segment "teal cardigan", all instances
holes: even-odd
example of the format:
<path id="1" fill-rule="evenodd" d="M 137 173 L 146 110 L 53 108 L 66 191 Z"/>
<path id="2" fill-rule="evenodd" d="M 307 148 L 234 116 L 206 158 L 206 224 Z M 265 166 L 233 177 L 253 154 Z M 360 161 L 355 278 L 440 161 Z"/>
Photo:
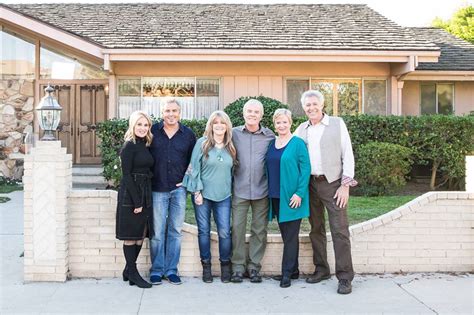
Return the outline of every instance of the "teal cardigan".
<path id="1" fill-rule="evenodd" d="M 304 141 L 300 138 L 294 136 L 288 143 L 282 155 L 280 162 L 280 222 L 286 222 L 309 217 L 309 182 L 311 174 L 311 167 L 308 150 Z M 290 200 L 294 193 L 303 199 L 299 208 L 295 208 L 289 206 Z M 270 222 L 273 219 L 272 204 L 270 200 L 269 217 Z M 274 139 L 270 144 L 270 146 L 276 145 Z"/>

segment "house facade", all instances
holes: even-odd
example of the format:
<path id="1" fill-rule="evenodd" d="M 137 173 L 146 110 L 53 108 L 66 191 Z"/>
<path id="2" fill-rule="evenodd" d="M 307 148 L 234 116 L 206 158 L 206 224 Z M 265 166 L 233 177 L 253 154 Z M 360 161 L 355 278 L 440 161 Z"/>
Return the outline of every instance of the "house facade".
<path id="1" fill-rule="evenodd" d="M 63 108 L 58 136 L 73 158 L 73 164 L 100 164 L 100 156 L 94 129 L 98 122 L 115 117 L 124 118 L 137 108 L 159 117 L 161 97 L 177 96 L 182 104 L 182 118 L 207 118 L 212 111 L 223 108 L 239 97 L 264 95 L 288 103 L 295 115 L 303 115 L 298 97 L 308 88 L 320 89 L 326 96 L 326 111 L 334 115 L 363 113 L 385 115 L 415 115 L 437 113 L 462 115 L 474 110 L 474 45 L 455 38 L 443 31 L 430 28 L 403 28 L 364 5 L 336 5 L 142 4 L 71 4 L 0 5 L 1 48 L 0 117 L 0 173 L 8 177 L 21 178 L 21 167 L 26 148 L 40 132 L 35 117 L 34 108 L 44 94 L 43 89 L 49 82 L 55 89 L 58 100 Z"/>

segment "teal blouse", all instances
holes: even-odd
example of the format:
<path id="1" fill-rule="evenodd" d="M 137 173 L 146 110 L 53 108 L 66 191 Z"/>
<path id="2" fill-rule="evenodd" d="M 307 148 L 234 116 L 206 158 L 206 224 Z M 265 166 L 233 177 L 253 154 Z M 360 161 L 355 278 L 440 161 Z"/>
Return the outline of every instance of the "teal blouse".
<path id="1" fill-rule="evenodd" d="M 308 217 L 310 212 L 309 207 L 309 182 L 311 174 L 311 166 L 308 151 L 305 142 L 300 138 L 294 136 L 288 143 L 281 157 L 280 164 L 280 218 L 279 222 L 286 222 Z M 295 194 L 302 198 L 301 206 L 295 209 L 289 206 L 291 197 Z M 270 201 L 269 218 L 270 222 L 273 218 L 273 214 Z M 275 139 L 270 143 L 270 147 L 275 145 Z"/>
<path id="2" fill-rule="evenodd" d="M 231 156 L 225 148 L 218 149 L 214 147 L 209 152 L 207 157 L 203 156 L 202 145 L 206 138 L 202 137 L 197 141 L 192 153 L 190 166 L 187 171 L 183 180 L 183 185 L 190 192 L 194 192 L 201 191 L 203 197 L 209 200 L 219 202 L 231 196 L 232 180 L 232 173 L 233 161 Z"/>

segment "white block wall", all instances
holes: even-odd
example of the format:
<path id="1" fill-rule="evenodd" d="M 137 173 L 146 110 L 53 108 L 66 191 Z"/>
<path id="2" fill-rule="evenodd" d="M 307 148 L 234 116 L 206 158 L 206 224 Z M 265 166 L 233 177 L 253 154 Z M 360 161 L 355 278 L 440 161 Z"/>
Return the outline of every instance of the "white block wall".
<path id="1" fill-rule="evenodd" d="M 377 218 L 351 227 L 352 251 L 355 273 L 414 272 L 470 272 L 474 271 L 473 249 L 474 243 L 474 194 L 463 192 L 431 192 L 419 197 L 403 206 Z M 122 249 L 122 242 L 115 240 L 115 217 L 117 193 L 113 191 L 72 191 L 69 198 L 69 272 L 71 277 L 120 277 L 124 264 Z M 179 271 L 182 276 L 200 276 L 201 270 L 196 227 L 185 223 Z M 270 234 L 268 238 L 268 243 L 262 270 L 262 274 L 276 274 L 280 272 L 282 249 L 281 237 L 277 234 Z M 307 235 L 300 235 L 300 270 L 304 273 L 314 272 L 311 244 Z M 139 267 L 144 274 L 148 274 L 150 263 L 148 242 L 145 242 L 139 261 Z M 219 275 L 217 241 L 217 235 L 212 233 L 213 272 Z M 333 269 L 334 261 L 331 238 L 328 232 L 328 258 Z"/>

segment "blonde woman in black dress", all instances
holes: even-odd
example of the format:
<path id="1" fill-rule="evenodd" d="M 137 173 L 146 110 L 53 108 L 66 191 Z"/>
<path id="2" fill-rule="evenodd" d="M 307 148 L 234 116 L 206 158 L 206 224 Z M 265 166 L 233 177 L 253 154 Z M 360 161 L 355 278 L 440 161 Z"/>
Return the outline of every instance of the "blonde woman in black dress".
<path id="1" fill-rule="evenodd" d="M 152 140 L 152 135 L 150 131 L 152 122 L 149 116 L 145 112 L 137 111 L 132 113 L 129 119 L 129 126 L 124 138 L 125 142 L 120 153 L 122 172 L 122 177 L 118 197 L 116 221 L 116 238 L 124 241 L 123 248 L 126 264 L 123 274 L 123 281 L 129 281 L 129 285 L 136 285 L 141 288 L 150 288 L 152 285 L 143 279 L 137 270 L 136 261 L 142 246 L 143 240 L 148 234 L 149 238 L 153 233 L 152 228 L 151 172 L 154 162 L 153 158 L 148 148 Z"/>

